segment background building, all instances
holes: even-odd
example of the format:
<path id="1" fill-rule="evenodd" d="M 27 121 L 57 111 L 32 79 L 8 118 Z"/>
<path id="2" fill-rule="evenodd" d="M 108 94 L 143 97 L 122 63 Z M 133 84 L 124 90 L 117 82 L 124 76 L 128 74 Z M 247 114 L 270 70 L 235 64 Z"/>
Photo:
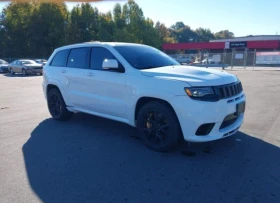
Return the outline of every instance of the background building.
<path id="1" fill-rule="evenodd" d="M 182 53 L 186 55 L 190 55 L 195 58 L 196 61 L 201 62 L 206 58 L 215 55 L 219 55 L 221 59 L 220 63 L 225 63 L 231 65 L 249 65 L 280 64 L 280 35 L 257 35 L 259 36 L 254 36 L 238 37 L 230 39 L 225 39 L 211 40 L 208 42 L 180 43 L 164 44 L 163 43 L 162 50 L 171 55 L 176 58 L 178 54 L 173 53 Z"/>

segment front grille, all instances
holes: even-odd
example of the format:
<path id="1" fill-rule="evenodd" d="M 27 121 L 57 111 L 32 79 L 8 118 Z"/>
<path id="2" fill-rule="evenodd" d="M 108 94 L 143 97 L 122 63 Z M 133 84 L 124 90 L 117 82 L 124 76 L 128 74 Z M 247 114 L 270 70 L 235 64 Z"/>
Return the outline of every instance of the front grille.
<path id="1" fill-rule="evenodd" d="M 243 91 L 243 88 L 241 82 L 237 82 L 235 83 L 226 85 L 218 86 L 217 88 L 218 92 L 220 95 L 220 99 L 229 98 L 237 95 Z"/>
<path id="2" fill-rule="evenodd" d="M 34 69 L 42 69 L 42 67 L 34 67 Z"/>

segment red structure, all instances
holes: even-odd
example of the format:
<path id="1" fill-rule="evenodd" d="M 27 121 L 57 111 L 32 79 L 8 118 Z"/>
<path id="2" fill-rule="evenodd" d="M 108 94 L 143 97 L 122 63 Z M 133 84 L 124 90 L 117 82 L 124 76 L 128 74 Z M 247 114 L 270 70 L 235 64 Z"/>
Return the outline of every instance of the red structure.
<path id="1" fill-rule="evenodd" d="M 273 36 L 269 35 L 267 36 L 259 36 L 241 37 L 232 39 L 214 40 L 207 42 L 184 43 L 173 43 L 163 44 L 162 48 L 163 48 L 164 51 L 173 50 L 211 50 L 215 51 L 219 50 L 220 51 L 226 49 L 226 43 L 235 42 L 246 42 L 247 44 L 247 49 L 267 50 L 268 51 L 276 50 L 280 50 L 280 36 Z M 240 48 L 243 49 L 245 48 Z"/>

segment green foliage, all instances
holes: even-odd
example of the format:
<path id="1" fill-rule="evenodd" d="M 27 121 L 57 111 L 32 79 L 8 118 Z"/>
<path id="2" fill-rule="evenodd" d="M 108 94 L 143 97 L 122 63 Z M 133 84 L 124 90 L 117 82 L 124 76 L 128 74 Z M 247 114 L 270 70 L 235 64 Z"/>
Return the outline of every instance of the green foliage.
<path id="1" fill-rule="evenodd" d="M 195 30 L 195 32 L 197 36 L 196 41 L 199 42 L 208 42 L 210 40 L 215 39 L 214 35 L 211 31 L 210 29 L 200 28 L 199 28 Z"/>
<path id="2" fill-rule="evenodd" d="M 208 29 L 200 28 L 193 30 L 182 22 L 178 22 L 168 28 L 163 24 L 159 22 L 155 23 L 150 19 L 145 17 L 143 11 L 135 1 L 130 0 L 122 6 L 120 4 L 116 4 L 112 12 L 105 13 L 101 13 L 89 3 L 83 3 L 74 7 L 70 12 L 64 3 L 57 3 L 33 1 L 29 3 L 11 3 L 4 9 L 0 19 L 0 57 L 18 57 L 23 58 L 44 57 L 48 58 L 54 49 L 63 45 L 93 41 L 114 41 L 146 44 L 160 49 L 163 43 L 188 42 L 196 42 L 209 41 L 210 39 L 219 38 L 234 37 L 233 33 L 226 30 L 214 34 Z"/>
<path id="3" fill-rule="evenodd" d="M 222 30 L 222 31 L 215 33 L 215 38 L 218 39 L 227 39 L 234 38 L 234 34 L 228 30 Z"/>

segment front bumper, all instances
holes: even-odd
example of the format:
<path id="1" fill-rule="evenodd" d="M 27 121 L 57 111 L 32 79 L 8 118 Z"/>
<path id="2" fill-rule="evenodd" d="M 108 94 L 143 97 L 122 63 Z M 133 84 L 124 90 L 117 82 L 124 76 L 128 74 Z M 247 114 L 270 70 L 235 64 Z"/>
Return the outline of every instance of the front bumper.
<path id="1" fill-rule="evenodd" d="M 37 68 L 39 69 L 33 68 L 35 69 L 26 69 L 26 73 L 29 74 L 42 74 L 43 69 L 41 68 Z"/>
<path id="2" fill-rule="evenodd" d="M 227 137 L 236 133 L 242 124 L 244 119 L 244 113 L 239 114 L 231 123 L 224 125 L 223 120 L 229 115 L 235 114 L 237 110 L 236 105 L 246 100 L 246 96 L 241 91 L 241 93 L 231 98 L 225 99 L 220 100 L 216 102 L 211 102 L 197 101 L 192 99 L 187 96 L 177 96 L 172 99 L 171 103 L 177 115 L 182 131 L 185 140 L 192 142 L 204 142 L 211 141 Z M 215 125 L 213 127 L 207 135 L 196 135 L 198 130 L 201 125 L 209 123 L 213 123 Z M 221 126 L 223 122 L 223 126 Z"/>
<path id="3" fill-rule="evenodd" d="M 0 73 L 5 73 L 9 72 L 9 71 L 8 67 L 0 67 Z"/>

